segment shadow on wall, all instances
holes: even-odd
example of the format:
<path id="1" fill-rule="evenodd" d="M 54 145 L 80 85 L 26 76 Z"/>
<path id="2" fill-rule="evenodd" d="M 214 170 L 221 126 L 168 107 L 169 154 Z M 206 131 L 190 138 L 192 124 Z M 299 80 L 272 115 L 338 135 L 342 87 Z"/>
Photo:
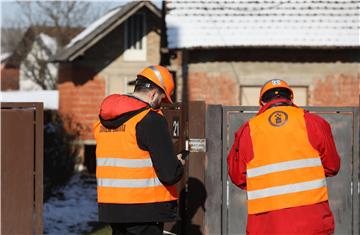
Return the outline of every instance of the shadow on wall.
<path id="1" fill-rule="evenodd" d="M 207 197 L 207 193 L 204 184 L 199 180 L 190 176 L 187 183 L 187 193 L 184 187 L 180 194 L 179 204 L 181 221 L 179 221 L 172 227 L 171 232 L 176 233 L 181 230 L 180 234 L 202 235 L 203 233 L 200 225 L 194 224 L 192 220 L 199 208 L 202 208 L 205 213 L 205 202 Z"/>

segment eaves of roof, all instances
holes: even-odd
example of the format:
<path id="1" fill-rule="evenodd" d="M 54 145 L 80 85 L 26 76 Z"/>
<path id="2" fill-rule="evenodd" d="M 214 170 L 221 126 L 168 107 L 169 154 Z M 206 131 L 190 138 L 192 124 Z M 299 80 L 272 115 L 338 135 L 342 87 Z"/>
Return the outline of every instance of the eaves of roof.
<path id="1" fill-rule="evenodd" d="M 66 48 L 66 47 L 51 59 L 52 62 L 70 62 L 77 58 L 80 55 L 84 54 L 86 50 L 95 44 L 103 38 L 119 25 L 126 21 L 130 16 L 134 14 L 141 8 L 145 6 L 153 13 L 160 18 L 161 16 L 161 12 L 154 4 L 149 1 L 133 1 L 125 5 L 121 6 L 121 9 L 107 20 L 99 27 L 95 29 L 88 35 L 71 46 Z"/>

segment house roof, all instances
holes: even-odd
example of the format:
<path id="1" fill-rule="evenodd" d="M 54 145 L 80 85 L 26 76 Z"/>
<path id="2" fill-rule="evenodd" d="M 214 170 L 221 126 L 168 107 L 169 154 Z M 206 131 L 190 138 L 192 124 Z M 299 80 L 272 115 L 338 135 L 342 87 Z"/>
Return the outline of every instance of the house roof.
<path id="1" fill-rule="evenodd" d="M 181 1 L 173 0 L 167 3 L 166 23 L 167 27 L 168 47 L 173 49 L 178 48 L 232 47 L 285 47 L 359 47 L 360 25 L 360 0 L 354 0 L 240 0 L 223 0 L 205 1 L 185 0 Z"/>
<path id="2" fill-rule="evenodd" d="M 133 1 L 121 6 L 120 6 L 111 10 L 101 17 L 92 23 L 83 31 L 74 38 L 60 53 L 55 56 L 54 61 L 73 61 L 77 57 L 85 52 L 89 48 L 109 33 L 115 28 L 122 23 L 141 8 L 146 7 L 157 16 L 160 18 L 161 16 L 161 12 L 154 4 L 149 1 Z"/>
<path id="3" fill-rule="evenodd" d="M 9 67 L 19 67 L 24 58 L 25 58 L 31 49 L 32 46 L 34 41 L 39 35 L 44 34 L 51 37 L 55 37 L 59 34 L 59 30 L 64 31 L 65 31 L 68 36 L 68 37 L 72 37 L 81 31 L 81 28 L 64 28 L 66 27 L 61 28 L 41 26 L 32 26 L 27 29 L 19 43 L 17 45 L 15 49 L 11 54 L 6 60 L 6 66 Z M 65 38 L 61 40 L 66 40 Z"/>

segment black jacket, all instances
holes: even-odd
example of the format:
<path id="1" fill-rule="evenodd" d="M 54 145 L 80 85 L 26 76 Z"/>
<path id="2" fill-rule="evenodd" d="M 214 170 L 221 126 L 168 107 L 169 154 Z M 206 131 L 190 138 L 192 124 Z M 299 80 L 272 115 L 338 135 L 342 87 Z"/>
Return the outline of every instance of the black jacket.
<path id="1" fill-rule="evenodd" d="M 149 151 L 156 173 L 160 181 L 165 185 L 172 185 L 177 183 L 181 178 L 183 174 L 183 167 L 181 163 L 176 157 L 173 147 L 166 119 L 161 115 L 151 110 L 136 126 L 136 136 L 139 147 L 143 150 Z M 133 204 L 115 204 L 99 203 L 99 220 L 103 222 L 112 223 L 145 222 L 151 222 L 155 221 L 162 222 L 172 221 L 178 219 L 177 208 L 177 201 L 172 201 L 168 202 L 151 203 Z M 100 115 L 100 120 L 102 125 L 110 129 L 116 128 L 131 118 L 145 109 L 146 107 L 124 113 L 110 120 L 104 120 Z"/>

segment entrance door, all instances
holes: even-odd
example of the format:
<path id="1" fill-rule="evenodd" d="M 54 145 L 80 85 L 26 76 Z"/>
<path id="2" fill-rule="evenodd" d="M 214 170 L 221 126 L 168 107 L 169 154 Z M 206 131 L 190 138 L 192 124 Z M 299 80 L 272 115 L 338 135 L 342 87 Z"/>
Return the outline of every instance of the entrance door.
<path id="1" fill-rule="evenodd" d="M 341 158 L 341 169 L 337 176 L 327 179 L 327 183 L 329 192 L 329 200 L 331 208 L 335 218 L 335 223 L 336 227 L 335 234 L 359 234 L 359 177 L 359 114 L 357 108 L 321 107 L 306 107 L 306 109 L 323 117 L 330 123 L 335 140 L 337 149 Z M 222 137 L 223 142 L 222 165 L 223 170 L 222 181 L 223 186 L 222 209 L 222 234 L 245 234 L 247 220 L 246 193 L 234 185 L 232 183 L 228 176 L 226 160 L 229 151 L 234 141 L 234 134 L 238 128 L 256 114 L 258 108 L 252 107 L 223 107 L 222 112 L 223 116 Z"/>

